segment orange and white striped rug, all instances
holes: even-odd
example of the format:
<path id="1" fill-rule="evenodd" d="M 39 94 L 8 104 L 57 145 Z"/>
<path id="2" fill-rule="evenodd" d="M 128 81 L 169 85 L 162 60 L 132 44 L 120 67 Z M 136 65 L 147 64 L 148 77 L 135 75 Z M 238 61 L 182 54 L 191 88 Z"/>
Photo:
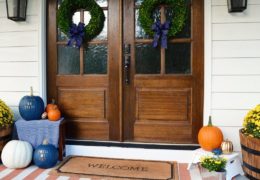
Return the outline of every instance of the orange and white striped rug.
<path id="1" fill-rule="evenodd" d="M 2 165 L 0 165 L 0 179 L 7 180 L 91 180 L 88 178 L 80 178 L 61 176 L 57 176 L 47 174 L 52 170 L 50 169 L 41 169 L 36 166 L 33 165 L 23 169 L 9 169 Z M 187 172 L 187 164 L 178 164 L 179 170 L 179 179 L 182 180 L 190 180 L 191 178 L 189 172 L 188 170 Z"/>

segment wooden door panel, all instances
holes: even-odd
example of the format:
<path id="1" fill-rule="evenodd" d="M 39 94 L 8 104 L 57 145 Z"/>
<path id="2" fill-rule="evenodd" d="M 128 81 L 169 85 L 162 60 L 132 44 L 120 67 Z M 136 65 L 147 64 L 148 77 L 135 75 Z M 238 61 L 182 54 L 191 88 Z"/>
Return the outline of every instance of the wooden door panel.
<path id="1" fill-rule="evenodd" d="M 138 13 L 140 6 L 133 1 L 129 0 L 124 0 L 124 43 L 131 47 L 131 52 L 124 57 L 130 56 L 130 84 L 125 84 L 124 89 L 124 138 L 128 141 L 175 143 L 196 143 L 198 131 L 202 124 L 203 106 L 203 15 L 203 1 L 199 0 L 185 0 L 189 16 L 187 25 L 183 32 L 168 40 L 168 50 L 161 47 L 152 48 L 153 37 L 148 37 L 142 29 L 138 20 Z M 166 18 L 169 18 L 165 12 L 169 10 L 167 6 L 161 5 L 156 12 L 156 17 L 160 17 L 161 24 L 165 22 Z M 150 67 L 154 70 L 151 71 L 146 67 Z"/>
<path id="2" fill-rule="evenodd" d="M 67 129 L 66 133 L 66 137 L 70 139 L 92 140 L 109 140 L 109 123 L 106 121 L 99 121 L 87 119 L 82 118 L 84 119 L 70 119 L 69 126 L 69 132 Z"/>
<path id="3" fill-rule="evenodd" d="M 88 76 L 90 75 L 84 76 L 67 76 L 57 75 L 56 78 L 56 86 L 61 87 L 67 87 L 65 86 L 72 87 L 80 87 L 95 88 L 104 87 L 108 87 L 108 79 L 107 75 L 102 75 L 94 76 L 96 75 Z"/>
<path id="4" fill-rule="evenodd" d="M 191 89 L 163 89 L 147 88 L 142 89 L 136 89 L 137 96 L 136 103 L 136 121 L 149 120 L 168 121 L 185 121 L 190 123 L 191 111 Z"/>
<path id="5" fill-rule="evenodd" d="M 182 75 L 175 76 L 171 75 L 163 76 L 154 75 L 156 76 L 150 75 L 151 76 L 141 75 L 135 75 L 134 80 L 134 86 L 138 88 L 175 88 L 179 89 L 180 88 L 184 89 L 188 88 L 192 88 L 193 78 L 192 76 L 180 76 Z"/>
<path id="6" fill-rule="evenodd" d="M 59 6 L 62 1 L 58 0 L 48 0 L 48 39 L 47 43 L 48 49 L 47 67 L 48 81 L 48 103 L 54 98 L 57 102 L 61 109 L 66 122 L 66 137 L 72 139 L 95 140 L 120 140 L 121 131 L 120 124 L 121 118 L 119 113 L 121 106 L 121 99 L 119 90 L 120 82 L 120 74 L 121 70 L 119 66 L 121 62 L 121 45 L 122 43 L 120 35 L 121 29 L 120 25 L 121 21 L 121 1 L 97 1 L 104 12 L 106 19 L 103 30 L 100 36 L 84 43 L 80 48 L 70 47 L 66 46 L 68 38 L 63 31 L 62 33 L 57 26 L 56 17 Z M 76 11 L 79 15 L 77 20 L 83 22 L 88 19 L 88 13 L 85 13 L 83 9 Z"/>
<path id="7" fill-rule="evenodd" d="M 107 108 L 106 103 L 106 90 L 104 89 L 69 89 L 59 88 L 58 91 L 58 101 L 60 106 L 64 113 L 64 115 L 73 118 L 82 118 L 99 119 L 103 120 L 107 117 L 105 113 Z"/>
<path id="8" fill-rule="evenodd" d="M 135 123 L 133 140 L 136 141 L 143 142 L 147 142 L 168 143 L 192 143 L 192 126 L 190 125 L 181 125 L 177 123 L 168 123 L 170 122 L 165 123 L 161 123 L 155 122 L 151 123 L 151 122 L 140 121 Z"/>
<path id="9" fill-rule="evenodd" d="M 140 24 L 136 23 L 141 0 L 135 5 L 136 1 L 130 0 L 108 1 L 102 8 L 107 14 L 106 20 L 107 26 L 105 39 L 95 39 L 89 42 L 89 46 L 104 46 L 103 51 L 106 51 L 105 58 L 106 69 L 100 73 L 94 73 L 96 65 L 89 69 L 87 64 L 97 59 L 93 52 L 86 46 L 82 46 L 78 51 L 74 50 L 67 54 L 66 48 L 62 50 L 61 46 L 66 46 L 66 40 L 62 39 L 57 29 L 56 16 L 58 0 L 48 0 L 48 56 L 47 60 L 48 88 L 48 103 L 53 97 L 57 100 L 67 122 L 67 137 L 73 139 L 98 140 L 132 141 L 166 143 L 196 143 L 198 130 L 202 126 L 203 102 L 203 0 L 186 0 L 189 11 L 188 23 L 191 27 L 186 27 L 185 36 L 178 35 L 172 39 L 168 40 L 168 50 L 162 48 L 152 49 L 152 37 L 142 36 L 135 36 L 137 32 L 143 32 Z M 58 73 L 60 65 L 77 64 L 77 71 L 67 74 Z M 124 60 L 127 56 L 130 61 L 130 68 L 124 71 Z M 123 54 L 122 44 L 127 44 L 130 50 L 127 55 Z M 167 10 L 167 6 L 161 5 L 159 13 L 164 14 Z M 80 20 L 84 21 L 84 10 L 80 10 Z M 58 49 L 66 55 L 60 57 Z M 162 15 L 160 19 L 162 23 L 166 17 Z M 129 83 L 125 83 L 126 76 L 130 79 Z M 146 47 L 151 51 L 157 53 L 150 53 L 145 49 Z M 74 56 L 79 58 L 75 61 L 71 60 Z M 177 52 L 181 52 L 181 56 L 175 56 Z M 177 69 L 183 65 L 184 69 Z"/>

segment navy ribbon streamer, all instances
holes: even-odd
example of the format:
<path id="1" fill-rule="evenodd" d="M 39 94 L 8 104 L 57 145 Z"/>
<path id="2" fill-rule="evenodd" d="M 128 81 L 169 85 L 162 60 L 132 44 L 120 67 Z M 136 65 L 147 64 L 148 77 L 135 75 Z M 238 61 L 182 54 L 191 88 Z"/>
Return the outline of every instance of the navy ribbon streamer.
<path id="1" fill-rule="evenodd" d="M 77 25 L 73 23 L 70 28 L 69 31 L 69 40 L 67 44 L 69 46 L 77 46 L 75 47 L 80 48 L 81 44 L 83 43 L 84 35 L 84 30 L 85 24 L 80 22 L 78 25 Z"/>
<path id="2" fill-rule="evenodd" d="M 161 37 L 161 47 L 166 48 L 167 48 L 167 35 L 170 27 L 170 23 L 169 21 L 165 21 L 165 23 L 161 24 L 161 23 L 159 20 L 157 21 L 152 25 L 152 29 L 155 33 L 154 35 L 153 46 L 154 48 L 158 46 L 158 42 Z"/>

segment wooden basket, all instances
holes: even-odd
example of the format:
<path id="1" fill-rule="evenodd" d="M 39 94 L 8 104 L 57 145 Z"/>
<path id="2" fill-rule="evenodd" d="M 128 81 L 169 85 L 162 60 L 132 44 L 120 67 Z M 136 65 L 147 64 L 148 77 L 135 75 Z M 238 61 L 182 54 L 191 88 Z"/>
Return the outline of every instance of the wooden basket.
<path id="1" fill-rule="evenodd" d="M 243 134 L 240 129 L 240 140 L 242 152 L 243 165 L 243 169 L 244 171 L 250 179 L 260 179 L 260 139 L 250 137 Z"/>
<path id="2" fill-rule="evenodd" d="M 12 126 L 6 126 L 8 127 L 4 127 L 0 128 L 0 156 L 2 151 L 2 150 L 6 143 L 10 140 L 11 140 L 11 138 Z"/>

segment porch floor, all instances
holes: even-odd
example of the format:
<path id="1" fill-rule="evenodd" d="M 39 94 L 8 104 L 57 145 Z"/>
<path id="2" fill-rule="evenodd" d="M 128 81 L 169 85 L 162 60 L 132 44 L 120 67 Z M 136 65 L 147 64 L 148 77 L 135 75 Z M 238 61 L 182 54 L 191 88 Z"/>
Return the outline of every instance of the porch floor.
<path id="1" fill-rule="evenodd" d="M 41 169 L 34 165 L 32 165 L 24 169 L 9 169 L 2 165 L 0 165 L 0 179 L 9 180 L 80 180 L 91 180 L 88 178 L 80 178 L 61 176 L 57 176 L 47 174 L 52 170 L 50 169 Z M 178 163 L 179 175 L 179 180 L 190 180 L 192 179 L 197 180 L 199 179 L 198 174 L 195 173 L 197 172 L 189 172 L 187 169 L 187 163 Z M 245 180 L 248 178 L 242 177 L 244 176 L 240 176 L 233 179 L 238 180 Z"/>
<path id="2" fill-rule="evenodd" d="M 34 165 L 32 165 L 24 169 L 9 169 L 2 165 L 0 165 L 0 179 L 9 180 L 55 180 L 87 180 L 90 178 L 78 178 L 72 177 L 74 178 L 64 176 L 60 176 L 48 175 L 48 173 L 52 170 L 50 169 L 41 169 Z M 178 163 L 180 180 L 190 180 L 191 178 L 189 172 L 188 170 L 187 172 L 187 164 L 182 163 L 180 164 L 179 165 Z"/>

